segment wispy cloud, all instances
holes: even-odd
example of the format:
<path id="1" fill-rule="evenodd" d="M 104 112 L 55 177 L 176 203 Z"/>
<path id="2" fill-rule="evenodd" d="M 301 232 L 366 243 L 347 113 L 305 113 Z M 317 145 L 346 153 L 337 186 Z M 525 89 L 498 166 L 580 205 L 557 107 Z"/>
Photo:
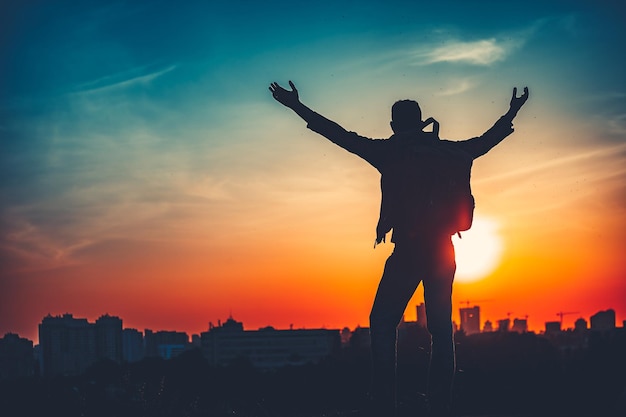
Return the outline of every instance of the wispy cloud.
<path id="1" fill-rule="evenodd" d="M 544 18 L 535 21 L 525 28 L 511 32 L 497 34 L 481 39 L 467 40 L 457 37 L 445 38 L 437 37 L 437 44 L 424 45 L 415 49 L 409 54 L 415 65 L 429 65 L 439 63 L 463 64 L 481 66 L 488 66 L 506 59 L 513 53 L 524 45 L 533 36 L 544 27 L 552 23 L 560 23 L 561 19 L 550 19 Z"/>
<path id="2" fill-rule="evenodd" d="M 4 232 L 0 238 L 0 252 L 12 255 L 14 266 L 8 270 L 19 271 L 26 271 L 38 269 L 50 269 L 77 263 L 72 254 L 92 244 L 92 240 L 86 237 L 76 238 L 57 233 L 51 233 L 53 228 L 47 226 L 54 221 L 47 218 L 50 214 L 32 207 L 17 207 L 5 211 L 2 221 L 5 223 Z M 58 209 L 51 214 L 57 214 Z"/>
<path id="3" fill-rule="evenodd" d="M 476 181 L 477 184 L 482 184 L 504 180 L 509 180 L 512 178 L 527 177 L 538 172 L 546 171 L 552 169 L 563 166 L 578 166 L 584 161 L 603 161 L 602 164 L 606 166 L 606 158 L 611 158 L 623 154 L 626 150 L 626 143 L 622 143 L 617 145 L 613 146 L 596 149 L 591 149 L 584 152 L 573 153 L 569 155 L 549 160 L 543 163 L 525 167 L 487 178 L 481 179 Z M 611 172 L 610 175 L 615 175 L 615 172 Z"/>
<path id="4" fill-rule="evenodd" d="M 582 101 L 589 102 L 603 102 L 626 99 L 626 93 L 619 91 L 608 91 L 600 93 L 594 94 L 586 97 L 582 97 Z"/>
<path id="5" fill-rule="evenodd" d="M 158 78 L 172 71 L 177 68 L 176 64 L 171 66 L 145 74 L 137 75 L 137 73 L 145 70 L 145 67 L 133 69 L 119 74 L 115 74 L 99 78 L 99 79 L 81 85 L 73 94 L 86 94 L 97 93 L 122 89 L 137 85 L 146 85 Z"/>
<path id="6" fill-rule="evenodd" d="M 475 41 L 451 41 L 446 45 L 427 50 L 417 51 L 414 55 L 420 64 L 432 64 L 442 62 L 459 63 L 463 63 L 475 65 L 490 65 L 496 62 L 504 60 L 511 50 L 512 45 L 498 41 L 494 38 Z"/>
<path id="7" fill-rule="evenodd" d="M 439 96 L 449 96 L 459 94 L 469 90 L 475 86 L 475 83 L 468 79 L 463 79 L 459 80 L 456 80 L 451 83 L 441 90 L 435 95 Z"/>
<path id="8" fill-rule="evenodd" d="M 626 102 L 626 94 L 622 91 L 606 91 L 580 98 L 581 103 L 589 108 L 590 113 L 597 115 L 592 122 L 595 126 L 603 126 L 605 131 L 610 135 L 614 135 L 621 139 L 626 135 L 626 114 L 624 110 Z"/>
<path id="9" fill-rule="evenodd" d="M 613 134 L 622 136 L 626 136 L 626 114 L 621 114 L 615 116 L 608 121 L 608 131 Z"/>

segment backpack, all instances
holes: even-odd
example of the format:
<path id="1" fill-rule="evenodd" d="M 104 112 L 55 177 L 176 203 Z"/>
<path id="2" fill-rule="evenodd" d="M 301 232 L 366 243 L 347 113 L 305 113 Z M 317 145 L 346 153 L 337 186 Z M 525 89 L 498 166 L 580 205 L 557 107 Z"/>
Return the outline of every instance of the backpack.
<path id="1" fill-rule="evenodd" d="M 398 144 L 387 164 L 381 171 L 381 204 L 379 221 L 376 230 L 376 244 L 385 241 L 385 234 L 394 228 L 392 241 L 415 238 L 421 234 L 434 232 L 452 235 L 468 230 L 472 226 L 475 203 L 470 184 L 471 170 L 473 160 L 471 156 L 450 141 L 418 138 L 412 138 Z"/>
<path id="2" fill-rule="evenodd" d="M 442 175 L 441 188 L 434 190 L 431 196 L 432 210 L 437 214 L 434 221 L 439 222 L 451 235 L 456 233 L 461 238 L 460 232 L 469 230 L 472 225 L 475 206 L 475 199 L 472 193 L 470 181 L 473 158 L 465 152 L 452 146 L 447 145 L 440 150 L 445 154 L 446 160 L 442 167 Z"/>

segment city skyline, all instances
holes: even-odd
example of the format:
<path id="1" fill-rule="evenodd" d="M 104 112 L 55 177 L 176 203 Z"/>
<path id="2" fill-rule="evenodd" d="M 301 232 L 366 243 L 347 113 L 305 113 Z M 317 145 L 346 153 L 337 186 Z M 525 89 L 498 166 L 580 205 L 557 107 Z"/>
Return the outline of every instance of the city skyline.
<path id="1" fill-rule="evenodd" d="M 607 312 L 612 312 L 616 328 L 623 326 L 626 321 L 620 322 L 618 313 L 612 307 L 600 310 L 586 317 L 580 315 L 576 312 L 560 312 L 554 315 L 560 319 L 543 322 L 541 326 L 528 326 L 528 316 L 517 317 L 513 315 L 499 318 L 485 317 L 484 313 L 480 313 L 480 305 L 468 306 L 467 302 L 463 302 L 466 306 L 461 306 L 453 312 L 453 323 L 457 331 L 463 330 L 463 310 L 470 310 L 474 313 L 478 312 L 478 332 L 503 331 L 516 331 L 514 327 L 508 327 L 504 329 L 498 329 L 498 323 L 504 321 L 511 323 L 518 320 L 523 321 L 525 326 L 524 331 L 540 334 L 545 333 L 549 326 L 559 322 L 559 330 L 565 331 L 577 329 L 576 322 L 583 319 L 586 324 L 587 328 L 591 328 L 592 317 Z M 197 331 L 190 331 L 176 327 L 160 328 L 132 325 L 124 325 L 122 330 L 136 330 L 141 333 L 150 332 L 173 332 L 186 334 L 191 344 L 192 337 L 200 334 L 215 327 L 219 327 L 230 321 L 236 321 L 236 315 L 230 312 L 225 319 L 219 318 L 207 321 L 205 327 Z M 360 328 L 367 329 L 368 325 L 357 324 L 353 326 L 343 325 L 345 326 L 297 327 L 292 323 L 285 327 L 275 327 L 271 322 L 261 326 L 244 327 L 244 321 L 238 322 L 242 324 L 242 330 L 255 331 L 271 328 L 278 330 L 302 330 L 329 329 L 341 331 L 345 329 L 352 331 Z M 114 319 L 120 321 L 120 326 L 125 322 L 124 318 L 111 312 L 101 313 L 93 317 L 85 317 L 68 311 L 56 314 L 48 313 L 42 320 L 49 318 L 56 319 L 68 318 L 82 321 L 86 324 L 93 324 L 102 319 Z M 412 316 L 406 316 L 402 318 L 402 323 L 416 323 L 425 327 L 426 323 L 424 303 L 413 306 L 408 306 L 407 311 L 411 309 L 416 313 Z M 30 337 L 26 334 L 20 334 L 16 332 L 7 332 L 4 334 L 14 334 L 31 341 L 36 345 L 39 343 L 39 328 L 41 322 L 35 326 L 35 337 Z M 570 327 L 569 321 L 564 325 L 563 318 L 569 315 L 573 316 Z M 487 323 L 492 326 L 492 330 L 485 330 Z M 477 333 L 475 330 L 467 334 Z"/>
<path id="2" fill-rule="evenodd" d="M 356 329 L 352 332 L 334 330 L 279 330 L 273 329 L 245 330 L 242 323 L 230 318 L 189 341 L 188 335 L 172 331 L 141 332 L 123 328 L 120 317 L 104 315 L 93 323 L 67 315 L 62 317 L 43 317 L 40 329 L 46 342 L 39 346 L 12 334 L 0 338 L 0 376 L 3 410 L 17 414 L 72 414 L 78 410 L 81 414 L 132 415 L 159 413 L 165 410 L 172 415 L 293 415 L 353 415 L 369 389 L 370 359 L 370 339 L 368 329 Z M 459 415 L 522 415 L 622 416 L 625 404 L 619 376 L 624 374 L 625 327 L 616 327 L 614 311 L 605 311 L 591 317 L 591 328 L 579 324 L 574 331 L 560 332 L 553 328 L 543 336 L 518 330 L 457 334 L 458 359 L 454 406 Z M 399 362 L 408 372 L 399 373 L 399 395 L 403 412 L 414 416 L 424 406 L 414 392 L 423 392 L 427 376 L 430 337 L 426 328 L 416 322 L 403 322 L 398 329 Z"/>
<path id="3" fill-rule="evenodd" d="M 622 235 L 626 227 L 626 78 L 624 5 L 618 2 L 558 1 L 489 1 L 481 8 L 470 2 L 447 0 L 425 4 L 407 0 L 346 2 L 321 1 L 293 8 L 285 1 L 241 5 L 237 2 L 93 1 L 79 3 L 62 0 L 53 2 L 6 2 L 0 8 L 0 196 L 0 335 L 11 331 L 34 340 L 39 318 L 68 311 L 93 320 L 107 310 L 137 328 L 179 328 L 193 334 L 204 330 L 208 322 L 231 313 L 251 327 L 366 327 L 375 291 L 392 244 L 373 246 L 380 201 L 379 175 L 367 164 L 314 134 L 274 101 L 267 88 L 270 82 L 295 82 L 305 103 L 349 129 L 374 139 L 390 137 L 390 108 L 397 99 L 417 99 L 425 115 L 441 122 L 440 137 L 458 141 L 484 133 L 508 108 L 512 88 L 529 86 L 531 98 L 515 120 L 515 133 L 474 164 L 471 187 L 476 198 L 475 227 L 455 241 L 459 258 L 453 301 L 455 321 L 465 301 L 482 305 L 481 315 L 493 319 L 527 316 L 531 330 L 567 311 L 586 317 L 610 307 L 620 323 L 626 319 L 626 241 Z M 420 286 L 405 315 L 409 320 L 423 298 Z M 563 325 L 572 328 L 575 317 L 566 314 Z"/>
<path id="4" fill-rule="evenodd" d="M 5 334 L 0 340 L 0 381 L 23 377 L 77 376 L 83 374 L 100 362 L 108 362 L 133 364 L 150 358 L 172 359 L 196 349 L 211 366 L 229 366 L 244 358 L 255 368 L 268 369 L 315 364 L 343 351 L 355 353 L 354 349 L 369 351 L 370 332 L 368 327 L 325 329 L 305 329 L 301 328 L 277 329 L 271 326 L 251 330 L 230 315 L 225 321 L 209 322 L 206 330 L 197 334 L 190 334 L 176 330 L 140 330 L 123 326 L 123 318 L 105 313 L 93 321 L 66 313 L 58 316 L 46 315 L 38 325 L 38 343 L 11 333 Z M 528 329 L 526 319 L 501 319 L 494 326 L 489 319 L 481 323 L 479 306 L 460 308 L 461 322 L 454 325 L 457 340 L 462 344 L 467 337 L 499 333 L 503 336 L 509 333 L 543 338 L 556 346 L 583 350 L 589 348 L 590 339 L 612 339 L 611 333 L 617 340 L 626 328 L 626 321 L 617 326 L 615 310 L 598 311 L 587 320 L 581 317 L 576 320 L 574 329 L 563 329 L 561 321 L 545 322 L 545 331 L 537 333 Z M 417 321 L 402 320 L 397 329 L 398 337 L 407 349 L 418 351 L 430 341 L 424 304 L 416 305 Z M 410 343 L 406 339 L 421 335 Z M 561 320 L 566 313 L 561 312 Z"/>

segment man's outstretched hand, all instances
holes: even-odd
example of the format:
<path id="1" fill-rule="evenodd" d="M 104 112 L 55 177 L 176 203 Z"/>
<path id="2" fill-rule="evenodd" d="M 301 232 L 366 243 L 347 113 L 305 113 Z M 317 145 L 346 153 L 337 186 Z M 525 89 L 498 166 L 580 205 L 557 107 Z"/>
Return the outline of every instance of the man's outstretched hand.
<path id="1" fill-rule="evenodd" d="M 275 82 L 271 82 L 269 89 L 273 96 L 277 101 L 285 106 L 293 109 L 299 102 L 299 98 L 298 91 L 292 81 L 288 81 L 292 91 L 287 90 Z"/>
<path id="2" fill-rule="evenodd" d="M 524 87 L 524 93 L 519 97 L 517 97 L 517 88 L 514 86 L 512 96 L 510 103 L 510 108 L 509 113 L 514 117 L 522 106 L 524 105 L 527 100 L 529 96 L 529 92 L 528 87 Z"/>

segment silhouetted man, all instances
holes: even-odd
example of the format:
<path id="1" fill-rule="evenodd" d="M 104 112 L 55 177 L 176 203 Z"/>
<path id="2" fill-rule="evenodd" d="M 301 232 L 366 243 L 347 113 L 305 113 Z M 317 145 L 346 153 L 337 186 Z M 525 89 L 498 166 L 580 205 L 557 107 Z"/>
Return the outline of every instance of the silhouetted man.
<path id="1" fill-rule="evenodd" d="M 291 92 L 274 82 L 268 87 L 276 100 L 292 110 L 308 123 L 308 128 L 320 134 L 341 147 L 363 158 L 380 172 L 382 196 L 380 216 L 376 231 L 376 243 L 384 242 L 387 232 L 393 229 L 391 241 L 395 244 L 394 250 L 386 262 L 370 315 L 370 324 L 372 363 L 372 415 L 390 417 L 396 414 L 396 331 L 405 309 L 420 282 L 424 283 L 424 293 L 428 329 L 431 335 L 431 350 L 427 396 L 431 416 L 444 416 L 450 413 L 453 377 L 455 372 L 455 356 L 451 316 L 452 312 L 451 296 L 456 264 L 451 236 L 461 230 L 455 219 L 455 210 L 447 192 L 453 182 L 464 182 L 451 179 L 450 166 L 459 166 L 466 170 L 466 186 L 473 210 L 473 198 L 469 189 L 469 172 L 473 160 L 483 155 L 513 132 L 512 121 L 528 97 L 528 88 L 519 98 L 514 87 L 508 112 L 481 136 L 461 141 L 440 140 L 438 136 L 439 124 L 432 118 L 423 121 L 418 103 L 411 100 L 400 100 L 393 105 L 391 125 L 394 135 L 385 140 L 373 140 L 348 131 L 302 104 L 295 86 L 290 80 Z M 433 125 L 431 133 L 423 131 L 429 124 Z"/>

